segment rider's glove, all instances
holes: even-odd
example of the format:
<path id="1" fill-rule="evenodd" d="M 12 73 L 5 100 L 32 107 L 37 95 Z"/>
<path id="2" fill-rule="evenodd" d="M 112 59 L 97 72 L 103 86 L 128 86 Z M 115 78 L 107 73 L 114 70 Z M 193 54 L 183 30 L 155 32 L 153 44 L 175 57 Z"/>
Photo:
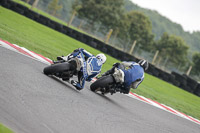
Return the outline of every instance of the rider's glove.
<path id="1" fill-rule="evenodd" d="M 78 52 L 84 49 L 82 48 L 77 48 L 79 49 L 75 49 L 74 52 Z"/>

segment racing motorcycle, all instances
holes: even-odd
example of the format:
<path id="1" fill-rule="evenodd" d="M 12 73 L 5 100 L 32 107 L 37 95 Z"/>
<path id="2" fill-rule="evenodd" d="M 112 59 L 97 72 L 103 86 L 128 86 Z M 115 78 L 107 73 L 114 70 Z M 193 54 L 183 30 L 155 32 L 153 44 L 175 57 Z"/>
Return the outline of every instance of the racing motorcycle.
<path id="1" fill-rule="evenodd" d="M 104 95 L 110 93 L 112 95 L 117 92 L 124 93 L 124 91 L 120 88 L 123 88 L 124 78 L 124 73 L 120 68 L 124 69 L 124 67 L 122 66 L 118 67 L 114 67 L 113 70 L 114 71 L 110 74 L 106 75 L 101 75 L 103 76 L 99 78 L 94 82 L 92 83 L 90 87 L 91 91 L 95 92 L 99 92 Z"/>
<path id="2" fill-rule="evenodd" d="M 53 75 L 57 77 L 62 78 L 62 80 L 67 81 L 75 75 L 77 75 L 79 71 L 83 72 L 83 74 L 87 74 L 86 69 L 86 61 L 84 56 L 82 52 L 80 50 L 79 53 L 76 57 L 72 57 L 72 54 L 67 55 L 69 56 L 61 57 L 57 57 L 57 60 L 59 61 L 53 62 L 55 63 L 51 65 L 44 68 L 43 72 L 47 75 Z"/>

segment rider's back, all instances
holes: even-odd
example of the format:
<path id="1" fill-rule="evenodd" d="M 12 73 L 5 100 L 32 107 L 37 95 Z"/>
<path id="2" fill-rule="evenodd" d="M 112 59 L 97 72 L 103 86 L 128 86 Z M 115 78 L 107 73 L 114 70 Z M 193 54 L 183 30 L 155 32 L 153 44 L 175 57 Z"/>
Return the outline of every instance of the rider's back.
<path id="1" fill-rule="evenodd" d="M 131 68 L 127 69 L 128 70 L 123 70 L 125 75 L 124 79 L 125 83 L 124 81 L 125 87 L 127 86 L 130 86 L 132 82 L 134 82 L 138 79 L 139 79 L 143 80 L 144 76 L 144 69 L 138 64 L 134 64 L 136 65 L 132 65 Z"/>

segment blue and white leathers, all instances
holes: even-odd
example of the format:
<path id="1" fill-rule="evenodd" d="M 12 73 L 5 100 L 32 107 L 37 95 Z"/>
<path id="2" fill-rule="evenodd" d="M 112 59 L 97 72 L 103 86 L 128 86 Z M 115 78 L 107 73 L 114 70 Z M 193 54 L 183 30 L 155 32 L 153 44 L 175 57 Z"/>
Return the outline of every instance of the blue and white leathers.
<path id="1" fill-rule="evenodd" d="M 135 87 L 136 88 L 137 88 L 139 84 L 143 81 L 144 77 L 144 70 L 138 63 L 134 62 L 122 62 L 122 64 L 126 67 L 128 67 L 128 69 L 122 70 L 124 73 L 124 86 L 125 88 L 129 88 L 133 82 L 134 82 L 138 81 Z M 139 78 L 139 82 L 138 80 Z"/>
<path id="2" fill-rule="evenodd" d="M 74 57 L 79 56 L 80 53 L 83 56 L 80 56 L 85 58 L 83 60 L 87 59 L 87 61 L 83 61 L 83 67 L 79 70 L 84 73 L 83 74 L 80 78 L 80 83 L 77 83 L 76 86 L 80 88 L 84 88 L 85 82 L 86 81 L 91 81 L 92 79 L 93 78 L 97 76 L 101 71 L 102 65 L 103 65 L 101 61 L 100 63 L 100 60 L 99 60 L 93 55 L 87 51 L 81 48 L 80 50 L 79 48 L 79 51 L 72 53 L 73 58 Z"/>
<path id="3" fill-rule="evenodd" d="M 87 61 L 87 72 L 88 74 L 87 81 L 91 81 L 93 77 L 95 77 L 101 72 L 102 64 L 103 66 L 102 62 L 99 61 L 101 60 L 99 60 L 94 56 L 90 57 L 89 57 Z"/>

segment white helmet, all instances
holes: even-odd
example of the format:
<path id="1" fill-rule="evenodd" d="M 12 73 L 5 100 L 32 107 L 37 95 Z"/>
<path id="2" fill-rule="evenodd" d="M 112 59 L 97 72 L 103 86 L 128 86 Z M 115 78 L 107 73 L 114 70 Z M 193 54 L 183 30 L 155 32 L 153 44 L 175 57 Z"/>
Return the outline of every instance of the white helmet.
<path id="1" fill-rule="evenodd" d="M 103 65 L 105 63 L 107 58 L 106 57 L 104 54 L 100 53 L 101 54 L 97 54 L 96 57 L 98 59 L 102 62 Z"/>

